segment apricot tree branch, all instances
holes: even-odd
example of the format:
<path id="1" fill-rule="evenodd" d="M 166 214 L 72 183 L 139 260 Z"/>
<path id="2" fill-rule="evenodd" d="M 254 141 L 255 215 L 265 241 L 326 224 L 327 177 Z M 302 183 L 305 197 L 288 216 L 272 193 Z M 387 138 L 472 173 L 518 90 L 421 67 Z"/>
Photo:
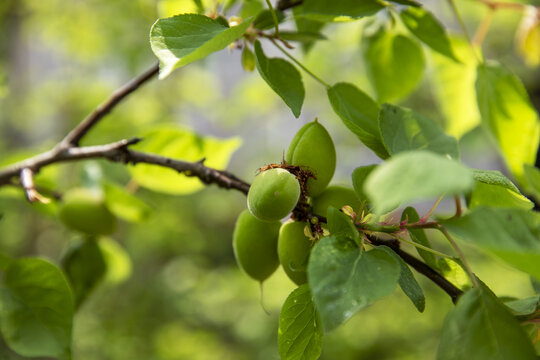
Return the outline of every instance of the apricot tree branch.
<path id="1" fill-rule="evenodd" d="M 103 145 L 80 147 L 70 147 L 60 150 L 54 149 L 14 164 L 0 171 L 0 187 L 12 183 L 12 179 L 17 177 L 21 178 L 21 184 L 27 193 L 31 186 L 26 184 L 34 184 L 25 179 L 30 178 L 42 168 L 51 164 L 88 159 L 105 159 L 114 162 L 134 165 L 140 163 L 152 164 L 172 169 L 187 176 L 193 176 L 197 177 L 206 184 L 215 184 L 226 189 L 235 189 L 247 194 L 250 185 L 226 171 L 219 170 L 205 166 L 203 160 L 196 162 L 191 162 L 173 159 L 154 154 L 147 153 L 130 150 L 129 146 L 137 143 L 142 139 L 134 138 Z"/>

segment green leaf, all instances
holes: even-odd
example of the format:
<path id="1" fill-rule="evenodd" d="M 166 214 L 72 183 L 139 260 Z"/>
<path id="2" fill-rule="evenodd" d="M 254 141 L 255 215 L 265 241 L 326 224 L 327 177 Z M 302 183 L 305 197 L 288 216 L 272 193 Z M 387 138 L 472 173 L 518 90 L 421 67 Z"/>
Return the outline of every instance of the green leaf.
<path id="1" fill-rule="evenodd" d="M 352 19 L 356 19 L 372 15 L 385 7 L 375 0 L 342 0 L 335 2 L 330 2 L 326 0 L 308 0 L 303 3 L 301 11 L 297 16 L 301 15 L 313 20 L 324 21 L 344 21 Z"/>
<path id="2" fill-rule="evenodd" d="M 458 139 L 471 130 L 480 124 L 480 115 L 476 99 L 475 83 L 476 77 L 476 69 L 478 61 L 467 40 L 462 38 L 451 38 L 451 43 L 453 51 L 459 59 L 459 63 L 435 52 L 430 53 L 430 58 L 433 65 L 431 75 L 431 84 L 434 90 L 434 95 L 445 118 L 445 129 L 448 134 L 454 136 Z"/>
<path id="3" fill-rule="evenodd" d="M 535 207 L 533 203 L 519 192 L 516 192 L 499 185 L 492 185 L 478 182 L 468 197 L 467 205 L 470 210 L 483 206 L 488 207 L 519 208 L 529 210 Z"/>
<path id="4" fill-rule="evenodd" d="M 424 68 L 424 57 L 422 49 L 417 42 L 406 36 L 394 32 L 384 26 L 377 26 L 379 27 L 364 29 L 362 36 L 361 47 L 366 67 L 368 77 L 377 94 L 378 103 L 382 103 L 400 99 L 406 96 L 414 90 L 421 80 Z"/>
<path id="5" fill-rule="evenodd" d="M 540 216 L 536 213 L 519 209 L 484 208 L 480 206 L 464 216 L 447 220 L 441 222 L 450 233 L 495 255 L 511 265 L 540 279 Z"/>
<path id="6" fill-rule="evenodd" d="M 301 16 L 296 16 L 302 13 L 302 6 L 298 6 L 293 8 L 294 18 L 298 32 L 319 33 L 324 27 L 326 23 L 324 22 L 314 20 L 306 18 Z M 315 43 L 315 41 L 302 42 L 302 49 L 306 54 Z"/>
<path id="7" fill-rule="evenodd" d="M 401 19 L 410 32 L 416 36 L 421 41 L 432 49 L 446 56 L 455 61 L 459 61 L 454 54 L 449 40 L 442 26 L 436 18 L 428 11 L 420 7 L 409 7 L 400 13 Z"/>
<path id="8" fill-rule="evenodd" d="M 489 289 L 482 287 L 469 290 L 459 299 L 455 308 L 448 314 L 443 326 L 442 334 L 437 356 L 437 360 L 483 360 L 487 359 L 508 360 L 531 360 L 536 359 L 535 351 L 525 333 L 517 321 Z"/>
<path id="9" fill-rule="evenodd" d="M 426 235 L 424 229 L 408 229 L 409 234 L 412 241 L 416 243 L 420 244 L 431 249 L 432 247 L 429 240 Z M 438 267 L 437 262 L 437 257 L 431 252 L 424 250 L 420 248 L 416 247 L 416 251 L 429 266 L 435 269 L 439 268 Z M 404 209 L 401 218 L 401 222 L 407 219 L 408 223 L 413 223 L 418 222 L 420 218 L 416 210 L 412 207 L 408 207 Z"/>
<path id="10" fill-rule="evenodd" d="M 103 255 L 96 243 L 96 239 L 88 238 L 82 243 L 71 249 L 62 261 L 62 266 L 69 280 L 73 292 L 76 310 L 80 306 L 105 275 L 107 269 Z"/>
<path id="11" fill-rule="evenodd" d="M 377 167 L 367 178 L 364 185 L 364 190 L 371 200 L 376 212 L 381 214 L 391 210 L 404 203 L 420 200 L 425 200 L 436 197 L 462 194 L 470 190 L 474 184 L 472 173 L 469 169 L 457 162 L 440 155 L 421 150 L 399 153 Z"/>
<path id="12" fill-rule="evenodd" d="M 491 185 L 496 185 L 507 189 L 519 193 L 519 190 L 511 180 L 510 180 L 499 171 L 495 170 L 472 169 L 474 179 L 479 182 Z"/>
<path id="13" fill-rule="evenodd" d="M 378 120 L 379 106 L 367 95 L 353 85 L 348 83 L 339 83 L 328 89 L 328 97 L 334 111 L 342 120 L 347 127 L 369 148 L 375 152 L 380 158 L 385 159 L 389 156 L 382 142 L 380 131 L 378 125 Z"/>
<path id="14" fill-rule="evenodd" d="M 280 31 L 279 34 L 280 38 L 289 41 L 293 41 L 306 43 L 310 43 L 314 41 L 321 40 L 326 40 L 327 38 L 322 34 L 318 32 L 300 31 L 294 31 L 296 32 L 288 31 Z"/>
<path id="15" fill-rule="evenodd" d="M 526 165 L 524 167 L 524 174 L 526 182 L 526 190 L 532 194 L 538 203 L 540 201 L 540 170 L 534 166 Z"/>
<path id="16" fill-rule="evenodd" d="M 152 212 L 152 209 L 143 201 L 129 193 L 124 189 L 112 184 L 104 184 L 105 198 L 106 205 L 113 214 L 129 222 L 141 222 L 147 219 Z"/>
<path id="17" fill-rule="evenodd" d="M 425 297 L 422 289 L 416 280 L 413 274 L 404 260 L 400 258 L 397 254 L 388 247 L 384 246 L 376 247 L 382 250 L 394 257 L 395 260 L 399 263 L 400 267 L 400 271 L 399 284 L 404 293 L 407 295 L 419 312 L 423 312 L 425 308 Z"/>
<path id="18" fill-rule="evenodd" d="M 400 266 L 394 258 L 382 250 L 376 248 L 367 252 L 362 252 L 355 243 L 343 237 L 336 237 L 332 236 L 321 239 L 312 250 L 308 266 L 308 278 L 314 301 L 322 322 L 325 332 L 331 331 L 350 318 L 357 312 L 375 301 L 388 295 L 394 290 L 400 275 Z"/>
<path id="19" fill-rule="evenodd" d="M 167 77 L 173 70 L 203 58 L 214 52 L 224 49 L 228 45 L 242 36 L 253 20 L 253 18 L 244 19 L 242 23 L 236 26 L 228 27 L 224 26 L 218 21 L 202 15 L 194 14 L 182 14 L 169 18 L 159 19 L 153 24 L 150 34 L 150 41 L 152 50 L 160 61 L 160 79 Z"/>
<path id="20" fill-rule="evenodd" d="M 278 343 L 280 357 L 284 360 L 315 360 L 319 358 L 322 350 L 322 341 L 323 333 L 321 323 L 313 302 L 312 296 L 308 284 L 303 284 L 292 292 L 285 301 L 282 307 L 279 320 Z"/>
<path id="21" fill-rule="evenodd" d="M 472 283 L 470 278 L 463 266 L 458 258 L 440 258 L 436 267 L 446 279 L 460 289 L 464 291 L 468 290 L 472 287 Z"/>
<path id="22" fill-rule="evenodd" d="M 265 30 L 273 28 L 275 26 L 273 17 L 272 12 L 268 9 L 264 9 L 258 14 L 253 22 L 254 28 L 261 30 Z M 284 16 L 283 11 L 276 10 L 275 11 L 279 23 L 283 22 Z M 281 31 L 280 34 L 281 36 Z"/>
<path id="23" fill-rule="evenodd" d="M 172 125 L 164 125 L 151 130 L 143 136 L 145 140 L 131 148 L 142 151 L 156 154 L 175 159 L 190 161 L 199 161 L 205 158 L 205 165 L 211 167 L 219 169 L 225 168 L 233 152 L 240 146 L 241 142 L 240 138 L 222 139 L 213 138 L 208 136 L 202 137 L 185 128 Z M 134 181 L 147 188 L 155 191 L 174 194 L 189 194 L 204 188 L 204 184 L 197 178 L 183 175 L 174 170 L 154 165 L 144 164 L 138 164 L 130 169 Z"/>
<path id="24" fill-rule="evenodd" d="M 531 276 L 530 275 L 529 281 L 530 279 L 531 285 L 535 293 L 540 294 L 540 281 L 535 278 Z"/>
<path id="25" fill-rule="evenodd" d="M 513 315 L 522 316 L 530 315 L 534 313 L 538 310 L 540 299 L 540 295 L 536 295 L 531 297 L 521 299 L 506 301 L 503 303 L 509 308 Z"/>
<path id="26" fill-rule="evenodd" d="M 379 124 L 383 142 L 390 156 L 404 151 L 425 149 L 443 155 L 448 155 L 453 159 L 459 159 L 459 149 L 456 139 L 450 136 L 446 135 L 439 125 L 434 122 L 430 119 L 412 110 L 405 108 L 388 104 L 384 104 L 379 114 Z"/>
<path id="27" fill-rule="evenodd" d="M 246 46 L 245 45 L 242 51 L 241 62 L 241 63 L 244 70 L 248 72 L 251 72 L 255 70 L 255 57 L 252 51 Z"/>
<path id="28" fill-rule="evenodd" d="M 366 179 L 371 173 L 378 165 L 373 164 L 373 165 L 362 166 L 355 169 L 352 174 L 352 181 L 354 189 L 360 200 L 367 203 L 369 200 L 367 196 L 364 191 L 364 183 Z"/>
<path id="29" fill-rule="evenodd" d="M 346 237 L 353 241 L 357 244 L 361 244 L 359 233 L 352 221 L 352 219 L 348 216 L 332 206 L 329 206 L 327 210 L 327 219 L 328 229 L 331 235 L 338 237 Z"/>
<path id="30" fill-rule="evenodd" d="M 130 277 L 132 272 L 132 267 L 133 267 L 131 259 L 129 255 L 123 247 L 117 242 L 109 238 L 102 237 L 96 242 L 103 256 L 103 258 L 106 264 L 106 272 L 104 280 L 105 282 L 113 284 L 118 284 L 124 281 Z"/>
<path id="31" fill-rule="evenodd" d="M 71 337 L 74 308 L 73 297 L 68 282 L 59 268 L 51 263 L 42 259 L 34 258 L 24 258 L 12 262 L 5 271 L 3 284 L 0 291 L 0 297 L 2 305 L 0 309 L 0 326 L 4 339 L 10 348 L 22 356 L 39 356 L 58 357 L 64 359 L 69 359 L 71 350 Z"/>
<path id="32" fill-rule="evenodd" d="M 299 117 L 304 99 L 305 92 L 301 76 L 297 69 L 289 62 L 280 58 L 266 58 L 259 41 L 256 41 L 254 45 L 256 62 L 256 66 L 261 76 L 267 83 L 283 100 L 291 110 L 295 117 Z"/>
<path id="33" fill-rule="evenodd" d="M 523 85 L 515 75 L 500 65 L 496 64 L 487 64 L 478 66 L 478 75 L 476 83 L 477 99 L 483 123 L 494 137 L 498 144 L 507 165 L 519 182 L 524 180 L 523 166 L 534 164 L 539 143 L 540 135 L 540 121 Z"/>

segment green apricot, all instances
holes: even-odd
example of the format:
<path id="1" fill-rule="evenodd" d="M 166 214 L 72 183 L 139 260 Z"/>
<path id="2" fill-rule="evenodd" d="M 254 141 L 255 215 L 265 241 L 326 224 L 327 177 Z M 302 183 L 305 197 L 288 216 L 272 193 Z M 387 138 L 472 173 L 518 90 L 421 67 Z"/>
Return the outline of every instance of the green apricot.
<path id="1" fill-rule="evenodd" d="M 268 222 L 259 220 L 251 214 L 248 210 L 244 210 L 237 219 L 233 235 L 233 246 L 235 257 L 240 268 L 248 275 L 252 278 L 261 282 L 268 278 L 276 269 L 279 264 L 277 253 L 277 240 L 281 223 L 277 221 Z"/>
<path id="2" fill-rule="evenodd" d="M 350 205 L 356 212 L 362 209 L 362 203 L 354 190 L 350 188 L 342 186 L 333 185 L 328 187 L 325 191 L 315 198 L 313 200 L 313 213 L 322 216 L 326 216 L 327 208 L 330 206 L 340 210 L 343 206 Z"/>
<path id="3" fill-rule="evenodd" d="M 279 168 L 275 168 L 260 173 L 255 179 L 249 190 L 247 198 L 248 208 L 250 212 L 260 220 L 271 221 L 282 219 L 292 211 L 298 202 L 300 195 L 300 185 L 295 176 L 284 169 Z"/>
<path id="4" fill-rule="evenodd" d="M 62 203 L 58 209 L 58 218 L 70 229 L 91 235 L 103 235 L 113 233 L 116 227 L 116 218 L 109 210 L 106 206 L 103 198 L 88 189 L 80 188 L 69 190 L 64 194 Z"/>
<path id="5" fill-rule="evenodd" d="M 290 144 L 285 158 L 286 162 L 293 165 L 306 167 L 315 174 L 316 179 L 309 179 L 307 183 L 307 191 L 310 196 L 316 196 L 323 192 L 332 178 L 335 171 L 336 163 L 336 153 L 334 143 L 327 130 L 319 122 L 315 121 L 305 125 L 300 129 L 292 140 Z"/>
<path id="6" fill-rule="evenodd" d="M 282 225 L 279 234 L 277 249 L 279 260 L 285 272 L 292 281 L 299 285 L 303 284 L 307 282 L 307 265 L 312 245 L 312 241 L 304 235 L 304 229 L 307 223 L 291 221 Z"/>

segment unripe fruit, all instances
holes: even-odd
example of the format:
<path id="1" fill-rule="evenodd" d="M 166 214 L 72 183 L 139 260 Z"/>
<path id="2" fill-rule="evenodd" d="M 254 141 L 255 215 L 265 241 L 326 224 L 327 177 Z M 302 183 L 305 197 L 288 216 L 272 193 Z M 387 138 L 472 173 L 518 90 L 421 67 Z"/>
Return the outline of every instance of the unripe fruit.
<path id="1" fill-rule="evenodd" d="M 251 214 L 248 210 L 244 210 L 237 219 L 233 235 L 233 246 L 235 257 L 240 268 L 248 275 L 252 278 L 261 282 L 268 278 L 276 269 L 279 264 L 277 253 L 277 240 L 281 223 L 277 221 L 268 222 L 259 220 Z"/>
<path id="2" fill-rule="evenodd" d="M 358 211 L 362 208 L 362 203 L 353 189 L 347 187 L 334 185 L 329 187 L 321 194 L 313 199 L 313 213 L 322 216 L 326 216 L 327 210 L 329 206 L 339 209 L 346 205 L 351 206 L 353 210 Z"/>
<path id="3" fill-rule="evenodd" d="M 279 168 L 275 168 L 260 173 L 255 179 L 249 190 L 247 198 L 248 208 L 250 212 L 260 220 L 271 221 L 281 219 L 287 215 L 293 210 L 299 199 L 300 195 L 300 186 L 298 181 L 295 176 L 284 169 Z"/>
<path id="4" fill-rule="evenodd" d="M 307 183 L 307 191 L 309 196 L 317 196 L 326 188 L 333 176 L 336 165 L 336 155 L 334 143 L 326 129 L 316 121 L 314 121 L 303 126 L 297 133 L 290 144 L 286 156 L 286 162 L 293 165 L 305 167 L 314 173 L 317 179 L 309 179 Z"/>
<path id="5" fill-rule="evenodd" d="M 307 282 L 307 273 L 306 273 L 309 256 L 312 245 L 312 241 L 305 236 L 304 229 L 307 223 L 294 221 L 283 224 L 279 232 L 278 247 L 277 245 L 279 261 L 289 278 L 298 285 L 303 284 Z"/>
<path id="6" fill-rule="evenodd" d="M 87 189 L 80 188 L 70 190 L 64 195 L 62 203 L 58 209 L 58 216 L 63 223 L 69 228 L 73 230 L 92 235 L 100 235 L 111 234 L 116 229 L 116 219 L 106 206 L 103 198 L 99 196 Z"/>

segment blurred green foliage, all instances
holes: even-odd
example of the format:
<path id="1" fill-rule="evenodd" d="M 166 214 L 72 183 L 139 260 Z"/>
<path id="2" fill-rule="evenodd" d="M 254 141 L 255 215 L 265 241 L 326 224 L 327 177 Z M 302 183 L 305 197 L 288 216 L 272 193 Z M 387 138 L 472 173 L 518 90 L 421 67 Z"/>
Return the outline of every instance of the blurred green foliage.
<path id="1" fill-rule="evenodd" d="M 171 196 L 135 188 L 131 182 L 128 170 L 120 165 L 96 161 L 48 167 L 35 179 L 45 195 L 53 198 L 70 188 L 107 180 L 112 186 L 126 187 L 151 208 L 151 214 L 145 221 L 134 223 L 121 222 L 112 237 L 100 240 L 100 247 L 106 254 L 108 274 L 77 312 L 74 321 L 74 359 L 192 359 L 278 359 L 277 332 L 279 308 L 294 286 L 281 269 L 265 283 L 262 299 L 258 285 L 236 267 L 231 244 L 233 224 L 247 201 L 241 193 L 210 187 L 186 196 Z M 147 40 L 150 27 L 159 15 L 171 15 L 184 6 L 197 10 L 190 1 L 116 0 L 61 1 L 3 0 L 0 6 L 0 164 L 9 163 L 49 148 L 120 85 L 156 62 Z M 163 81 L 153 81 L 137 91 L 88 134 L 83 144 L 99 144 L 142 135 L 150 125 L 177 123 L 201 133 L 222 138 L 241 137 L 244 143 L 231 160 L 229 170 L 251 183 L 258 167 L 281 161 L 288 143 L 302 124 L 316 116 L 324 122 L 338 146 L 337 183 L 348 183 L 353 168 L 375 162 L 375 158 L 341 123 L 326 100 L 325 90 L 305 76 L 306 98 L 300 122 L 257 74 L 242 72 L 240 51 L 222 51 L 199 63 L 189 65 Z M 417 277 L 426 294 L 426 311 L 421 315 L 400 291 L 364 310 L 324 339 L 323 359 L 433 359 L 442 322 L 452 303 L 445 293 L 421 277 Z M 69 250 L 81 243 L 82 237 L 69 231 L 56 219 L 55 201 L 48 205 L 29 205 L 20 191 L 6 186 L 0 192 L 0 252 L 16 257 L 40 255 L 58 263 Z M 327 26 L 323 31 L 330 41 L 319 41 L 304 58 L 306 66 L 322 78 L 353 83 L 372 94 L 376 93 L 365 75 L 359 47 L 363 21 Z M 484 45 L 486 54 L 501 59 L 521 77 L 538 104 L 540 72 L 526 67 L 514 54 L 510 39 L 520 18 L 512 12 L 497 17 Z M 532 295 L 527 276 L 466 248 L 477 273 L 497 294 L 521 297 Z M 495 152 L 481 133 L 474 131 L 461 139 L 462 157 L 467 164 L 495 168 L 501 166 Z M 403 104 L 443 122 L 445 109 L 440 110 L 426 78 Z M 457 1 L 468 23 L 476 27 L 486 9 L 471 2 Z M 425 3 L 451 28 L 459 31 L 448 8 L 433 0 Z M 0 359 L 19 359 L 0 343 Z M 261 301 L 270 312 L 270 317 L 262 310 Z M 462 135 L 461 127 L 452 133 Z"/>

